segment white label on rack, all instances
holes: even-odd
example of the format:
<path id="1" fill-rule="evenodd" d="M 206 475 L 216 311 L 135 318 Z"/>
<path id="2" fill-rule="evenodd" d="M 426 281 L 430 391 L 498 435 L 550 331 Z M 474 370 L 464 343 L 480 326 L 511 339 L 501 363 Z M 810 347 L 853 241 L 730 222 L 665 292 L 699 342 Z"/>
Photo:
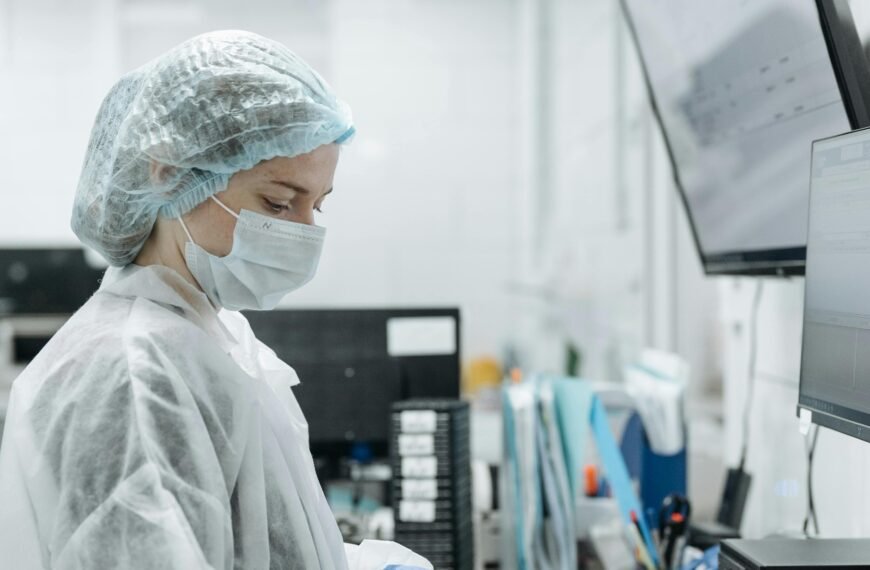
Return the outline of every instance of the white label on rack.
<path id="1" fill-rule="evenodd" d="M 409 501 L 401 500 L 399 507 L 399 519 L 403 522 L 430 523 L 435 521 L 436 510 L 434 501 Z"/>
<path id="2" fill-rule="evenodd" d="M 400 413 L 400 417 L 401 431 L 408 433 L 431 433 L 436 431 L 437 423 L 437 413 L 432 410 L 414 410 L 412 411 L 404 411 Z"/>
<path id="3" fill-rule="evenodd" d="M 406 479 L 402 481 L 402 498 L 410 500 L 436 500 L 438 495 L 437 486 L 437 481 L 434 479 Z"/>
<path id="4" fill-rule="evenodd" d="M 401 467 L 401 473 L 402 477 L 415 478 L 434 478 L 437 474 L 437 457 L 427 456 L 429 457 L 410 457 L 402 458 Z"/>
<path id="5" fill-rule="evenodd" d="M 398 437 L 398 453 L 403 456 L 414 455 L 434 455 L 434 435 L 430 434 L 400 434 Z"/>

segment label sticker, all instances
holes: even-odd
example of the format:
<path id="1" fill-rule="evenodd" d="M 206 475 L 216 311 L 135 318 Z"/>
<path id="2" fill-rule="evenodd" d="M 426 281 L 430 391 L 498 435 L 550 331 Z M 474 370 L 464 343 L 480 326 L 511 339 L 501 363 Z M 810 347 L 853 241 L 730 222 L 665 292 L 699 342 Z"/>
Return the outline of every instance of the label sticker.
<path id="1" fill-rule="evenodd" d="M 403 456 L 412 455 L 434 455 L 434 435 L 430 434 L 400 434 L 398 437 L 398 453 Z"/>
<path id="2" fill-rule="evenodd" d="M 387 320 L 387 348 L 389 356 L 451 355 L 457 352 L 456 338 L 457 334 L 457 324 L 454 317 L 398 317 Z"/>
<path id="3" fill-rule="evenodd" d="M 412 457 L 402 458 L 401 465 L 401 473 L 402 477 L 413 478 L 434 478 L 437 474 L 437 458 L 431 456 L 427 457 Z"/>
<path id="4" fill-rule="evenodd" d="M 399 519 L 403 522 L 430 523 L 435 521 L 435 513 L 436 515 L 435 503 L 431 501 L 409 501 L 401 500 L 399 507 Z"/>
<path id="5" fill-rule="evenodd" d="M 436 500 L 438 495 L 437 486 L 437 481 L 434 479 L 408 479 L 402 481 L 402 498 L 409 500 Z"/>
<path id="6" fill-rule="evenodd" d="M 436 431 L 437 423 L 437 415 L 435 411 L 431 410 L 416 410 L 412 411 L 404 411 L 400 413 L 400 417 L 401 431 L 405 433 L 431 433 Z"/>

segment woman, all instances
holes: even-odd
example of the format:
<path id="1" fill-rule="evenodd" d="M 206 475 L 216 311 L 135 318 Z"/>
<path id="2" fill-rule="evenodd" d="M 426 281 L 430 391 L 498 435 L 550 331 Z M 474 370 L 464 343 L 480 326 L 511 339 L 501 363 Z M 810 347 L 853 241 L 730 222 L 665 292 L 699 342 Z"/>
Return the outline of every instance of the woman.
<path id="1" fill-rule="evenodd" d="M 316 269 L 325 232 L 312 219 L 331 190 L 340 147 L 354 132 L 349 110 L 310 67 L 280 44 L 246 32 L 219 32 L 196 37 L 119 80 L 106 97 L 97 116 L 75 200 L 72 227 L 81 240 L 104 255 L 111 265 L 97 293 L 70 319 L 14 383 L 0 458 L 0 558 L 8 568 L 347 568 L 348 563 L 341 537 L 315 476 L 307 441 L 307 425 L 290 388 L 299 381 L 293 370 L 256 339 L 239 309 L 273 309 L 284 295 L 310 281 Z M 397 546 L 373 564 L 425 562 Z M 384 551 L 383 543 L 350 552 L 351 566 Z"/>

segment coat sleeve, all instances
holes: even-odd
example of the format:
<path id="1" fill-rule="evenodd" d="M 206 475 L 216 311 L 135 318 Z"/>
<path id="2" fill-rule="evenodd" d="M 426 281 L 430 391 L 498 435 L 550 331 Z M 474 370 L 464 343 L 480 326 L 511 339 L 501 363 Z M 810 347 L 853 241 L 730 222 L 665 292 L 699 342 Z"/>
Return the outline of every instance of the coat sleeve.
<path id="1" fill-rule="evenodd" d="M 38 454 L 49 462 L 47 472 L 35 480 L 30 495 L 36 498 L 38 519 L 51 522 L 42 531 L 42 542 L 49 545 L 50 567 L 61 569 L 115 568 L 148 569 L 232 568 L 233 562 L 233 529 L 229 495 L 234 484 L 231 465 L 243 446 L 227 440 L 242 431 L 244 424 L 233 410 L 232 398 L 218 390 L 223 379 L 194 356 L 188 357 L 146 340 L 132 338 L 124 347 L 122 359 L 81 369 L 75 380 L 80 387 L 46 403 L 52 409 L 40 409 L 37 401 L 30 413 L 36 433 L 32 440 L 41 442 Z"/>
<path id="2" fill-rule="evenodd" d="M 117 568 L 137 569 L 156 568 L 176 569 L 205 568 L 229 568 L 232 564 L 232 543 L 225 544 L 226 535 L 223 521 L 229 518 L 219 502 L 202 493 L 188 492 L 183 496 L 163 483 L 158 469 L 152 464 L 145 464 L 125 478 L 108 498 L 78 526 L 53 562 L 53 567 L 60 569 Z M 61 505 L 69 509 L 72 504 Z"/>
<path id="3" fill-rule="evenodd" d="M 21 570 L 43 570 L 43 556 L 38 537 L 37 523 L 27 489 L 28 482 L 21 464 L 19 452 L 14 436 L 15 432 L 14 426 L 18 423 L 15 390 L 14 386 L 6 413 L 2 444 L 0 444 L 0 506 L 0 560 L 9 567 Z"/>

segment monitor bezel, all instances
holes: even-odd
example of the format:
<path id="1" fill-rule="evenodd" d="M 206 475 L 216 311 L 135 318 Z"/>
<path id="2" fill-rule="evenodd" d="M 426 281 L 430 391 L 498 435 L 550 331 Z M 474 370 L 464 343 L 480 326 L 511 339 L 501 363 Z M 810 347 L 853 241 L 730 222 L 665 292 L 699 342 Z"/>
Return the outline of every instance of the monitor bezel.
<path id="1" fill-rule="evenodd" d="M 639 43 L 635 25 L 628 6 L 629 0 L 620 0 L 620 5 L 628 30 L 636 49 L 650 106 L 660 130 L 672 172 L 673 180 L 688 219 L 694 243 L 706 275 L 781 276 L 801 276 L 805 272 L 806 245 L 777 248 L 710 253 L 706 253 L 702 248 L 696 223 L 683 186 L 671 144 L 663 123 L 657 99 L 652 87 L 646 60 Z M 847 117 L 852 129 L 870 126 L 870 74 L 847 0 L 815 0 L 819 21 Z"/>

